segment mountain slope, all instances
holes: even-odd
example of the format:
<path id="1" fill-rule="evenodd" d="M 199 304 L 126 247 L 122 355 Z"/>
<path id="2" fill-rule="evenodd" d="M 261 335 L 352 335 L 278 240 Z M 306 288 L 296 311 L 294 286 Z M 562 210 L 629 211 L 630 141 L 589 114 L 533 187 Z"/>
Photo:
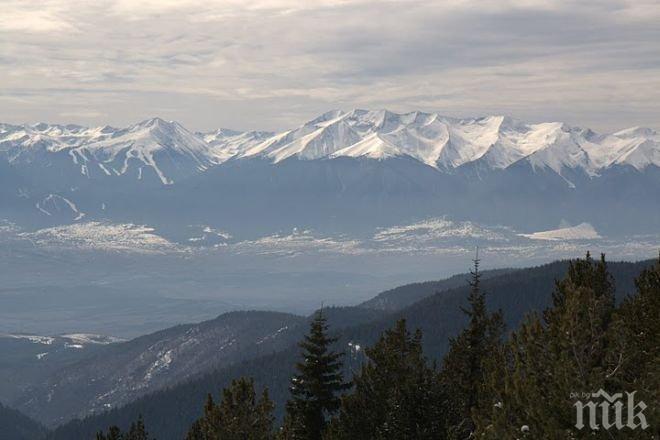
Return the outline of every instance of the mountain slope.
<path id="1" fill-rule="evenodd" d="M 466 273 L 453 276 L 445 280 L 415 283 L 397 287 L 379 294 L 373 298 L 360 304 L 359 307 L 390 312 L 398 311 L 434 294 L 455 288 L 464 287 L 470 275 Z M 481 272 L 484 280 L 505 274 L 515 269 L 495 269 Z"/>
<path id="2" fill-rule="evenodd" d="M 117 339 L 95 335 L 79 334 L 48 336 L 25 334 L 6 334 L 0 333 L 0 375 L 3 379 L 0 383 L 0 401 L 13 402 L 26 392 L 30 387 L 62 369 L 93 356 L 106 345 L 117 341 Z"/>
<path id="3" fill-rule="evenodd" d="M 19 126 L 5 126 L 0 132 L 0 151 L 4 152 L 9 163 L 20 167 L 37 163 L 42 169 L 53 165 L 62 166 L 64 162 L 76 169 L 79 174 L 87 178 L 96 178 L 129 176 L 137 180 L 156 177 L 162 185 L 173 184 L 175 178 L 184 177 L 203 171 L 214 164 L 216 160 L 206 141 L 188 130 L 176 122 L 168 122 L 158 118 L 152 118 L 122 129 L 107 126 L 94 128 L 42 124 Z"/>
<path id="4" fill-rule="evenodd" d="M 35 421 L 17 411 L 0 404 L 0 440 L 39 440 L 45 436 L 47 432 L 45 428 Z"/>
<path id="5" fill-rule="evenodd" d="M 154 390 L 177 383 L 209 370 L 280 350 L 290 345 L 292 341 L 299 337 L 304 318 L 289 314 L 270 312 L 232 312 L 199 324 L 181 325 L 122 343 L 111 344 L 95 351 L 94 355 L 61 369 L 30 388 L 13 404 L 49 425 L 60 423 L 73 415 L 82 416 L 126 403 Z"/>
<path id="6" fill-rule="evenodd" d="M 294 345 L 282 351 L 211 372 L 170 389 L 162 390 L 139 399 L 123 407 L 78 421 L 73 421 L 56 429 L 49 438 L 55 440 L 88 436 L 103 427 L 113 424 L 126 426 L 139 415 L 143 414 L 150 429 L 159 439 L 168 440 L 181 438 L 192 421 L 200 414 L 205 397 L 208 392 L 217 393 L 234 378 L 242 376 L 254 377 L 258 386 L 267 388 L 276 405 L 277 412 L 281 416 L 284 402 L 288 396 L 288 387 L 294 364 L 299 354 L 299 348 Z M 393 313 L 346 328 L 331 327 L 340 335 L 337 347 L 346 347 L 346 369 L 350 372 L 358 368 L 363 356 L 361 347 L 367 346 L 375 342 L 382 331 L 392 326 L 397 319 L 406 318 L 410 328 L 421 328 L 423 332 L 425 352 L 433 359 L 439 359 L 447 349 L 448 338 L 456 334 L 464 326 L 466 319 L 460 308 L 465 305 L 469 287 L 464 285 L 435 294 Z M 568 263 L 564 261 L 527 269 L 512 270 L 485 280 L 483 284 L 488 293 L 488 306 L 492 309 L 502 309 L 509 328 L 516 328 L 526 312 L 541 310 L 550 304 L 554 280 L 564 276 Z M 654 262 L 646 261 L 637 263 L 610 263 L 609 267 L 616 281 L 618 300 L 634 291 L 633 280 L 642 270 Z M 335 316 L 343 313 L 341 309 L 334 312 Z"/>

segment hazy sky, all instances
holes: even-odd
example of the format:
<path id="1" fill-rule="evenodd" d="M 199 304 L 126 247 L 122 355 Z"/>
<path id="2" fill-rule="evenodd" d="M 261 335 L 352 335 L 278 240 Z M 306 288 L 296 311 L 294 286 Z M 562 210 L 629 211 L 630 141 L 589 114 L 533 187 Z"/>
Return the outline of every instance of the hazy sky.
<path id="1" fill-rule="evenodd" d="M 124 125 L 156 115 L 181 122 L 190 128 L 281 129 L 294 126 L 329 109 L 386 108 L 397 111 L 427 110 L 455 116 L 505 114 L 531 121 L 560 120 L 608 132 L 637 124 L 660 128 L 660 2 L 656 0 L 583 0 L 546 2 L 534 0 L 444 0 L 430 1 L 254 0 L 0 0 L 0 121 L 15 123 L 42 121 Z"/>

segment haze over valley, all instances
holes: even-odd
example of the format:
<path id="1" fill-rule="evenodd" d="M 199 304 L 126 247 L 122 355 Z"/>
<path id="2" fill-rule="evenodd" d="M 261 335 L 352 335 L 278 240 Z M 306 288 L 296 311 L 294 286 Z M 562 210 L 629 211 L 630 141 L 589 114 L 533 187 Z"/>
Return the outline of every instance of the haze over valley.
<path id="1" fill-rule="evenodd" d="M 322 303 L 351 306 L 393 285 L 450 275 L 463 270 L 478 245 L 487 267 L 515 267 L 579 255 L 590 249 L 617 259 L 651 258 L 656 252 L 660 219 L 660 136 L 652 129 L 636 127 L 606 135 L 556 122 L 530 124 L 504 116 L 453 118 L 434 113 L 354 110 L 331 111 L 285 132 L 243 132 L 226 129 L 197 134 L 176 122 L 153 118 L 124 128 L 45 124 L 0 126 L 0 219 L 0 260 L 6 268 L 0 298 L 0 330 L 45 334 L 92 332 L 127 338 L 183 322 L 195 322 L 230 310 L 263 309 L 308 314 Z"/>

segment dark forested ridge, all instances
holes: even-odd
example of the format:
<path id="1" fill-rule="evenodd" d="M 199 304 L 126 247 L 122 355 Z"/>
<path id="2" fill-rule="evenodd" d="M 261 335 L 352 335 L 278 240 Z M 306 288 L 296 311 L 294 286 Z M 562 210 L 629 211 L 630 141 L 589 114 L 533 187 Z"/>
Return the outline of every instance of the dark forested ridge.
<path id="1" fill-rule="evenodd" d="M 170 328 L 125 342 L 107 345 L 97 349 L 94 355 L 58 370 L 45 379 L 33 384 L 11 405 L 50 427 L 75 418 L 130 402 L 152 391 L 176 384 L 209 371 L 287 348 L 304 332 L 305 317 L 277 312 L 242 311 L 226 313 L 215 319 L 195 324 L 182 325 Z"/>
<path id="2" fill-rule="evenodd" d="M 4 406 L 0 403 L 0 440 L 36 440 L 40 439 L 46 434 L 46 430 L 43 426 L 16 410 Z"/>
<path id="3" fill-rule="evenodd" d="M 360 306 L 371 309 L 393 312 L 404 308 L 424 298 L 432 295 L 436 293 L 455 288 L 464 287 L 468 278 L 468 274 L 458 274 L 444 280 L 415 283 L 405 285 L 394 288 L 381 293 L 373 298 L 362 303 Z M 482 279 L 492 278 L 516 270 L 514 269 L 495 269 L 482 272 Z"/>
<path id="4" fill-rule="evenodd" d="M 276 409 L 275 415 L 280 419 L 299 350 L 296 345 L 282 351 L 255 359 L 242 362 L 209 373 L 174 387 L 150 394 L 124 406 L 81 420 L 73 421 L 60 427 L 51 433 L 49 439 L 90 439 L 100 429 L 115 425 L 126 428 L 142 413 L 151 434 L 160 440 L 182 439 L 193 421 L 200 416 L 204 400 L 210 391 L 217 397 L 220 390 L 230 385 L 232 379 L 245 376 L 254 378 L 258 393 L 266 386 Z M 384 332 L 400 319 L 406 319 L 409 328 L 420 328 L 424 336 L 422 342 L 424 353 L 432 360 L 439 360 L 447 351 L 450 338 L 458 334 L 469 321 L 461 308 L 466 307 L 470 286 L 464 285 L 432 295 L 398 311 L 379 316 L 363 311 L 357 311 L 353 308 L 326 309 L 331 326 L 339 338 L 336 346 L 346 351 L 345 370 L 349 375 L 358 370 L 364 358 L 363 351 L 354 347 L 372 346 Z M 565 277 L 569 262 L 563 261 L 532 268 L 508 271 L 482 280 L 482 289 L 487 292 L 486 301 L 489 310 L 501 309 L 509 330 L 517 328 L 527 312 L 543 310 L 552 304 L 555 281 Z M 616 282 L 614 291 L 618 302 L 635 291 L 634 279 L 646 268 L 652 265 L 653 261 L 634 263 L 609 263 L 609 270 Z M 347 327 L 353 317 L 362 323 Z M 344 325 L 333 326 L 333 322 Z"/>

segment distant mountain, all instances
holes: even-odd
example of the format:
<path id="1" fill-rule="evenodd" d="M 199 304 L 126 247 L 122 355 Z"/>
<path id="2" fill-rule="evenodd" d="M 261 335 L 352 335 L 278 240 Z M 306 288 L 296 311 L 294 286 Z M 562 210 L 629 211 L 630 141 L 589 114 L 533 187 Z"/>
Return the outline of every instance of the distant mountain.
<path id="1" fill-rule="evenodd" d="M 78 169 L 81 175 L 92 179 L 101 175 L 112 176 L 130 176 L 138 180 L 145 178 L 148 173 L 156 177 L 164 185 L 172 184 L 175 177 L 188 175 L 197 171 L 202 171 L 215 162 L 208 144 L 202 139 L 175 122 L 167 122 L 157 117 L 122 129 L 116 129 L 108 126 L 93 128 L 88 128 L 72 125 L 54 125 L 42 124 L 19 126 L 4 125 L 0 131 L 0 149 L 5 151 L 9 162 L 13 164 L 27 164 L 34 163 L 49 167 L 57 157 L 64 154 Z"/>
<path id="2" fill-rule="evenodd" d="M 89 128 L 72 125 L 0 125 L 0 216 L 24 226 L 37 227 L 92 221 L 145 224 L 169 231 L 176 239 L 183 240 L 182 229 L 194 223 L 226 230 L 239 237 L 300 227 L 352 234 L 435 216 L 517 227 L 528 233 L 556 228 L 562 219 L 574 224 L 589 223 L 608 234 L 656 232 L 660 216 L 660 202 L 656 196 L 660 183 L 660 135 L 651 129 L 638 127 L 609 134 L 597 134 L 590 130 L 555 122 L 531 124 L 502 116 L 460 119 L 420 112 L 397 114 L 386 110 L 330 111 L 298 127 L 279 133 L 224 130 L 195 134 L 176 122 L 153 118 L 125 128 L 101 127 Z M 632 211 L 639 212 L 633 219 L 623 213 Z"/>
<path id="3" fill-rule="evenodd" d="M 535 169 L 549 169 L 560 175 L 581 171 L 592 178 L 613 165 L 629 165 L 640 171 L 649 166 L 660 166 L 660 135 L 652 129 L 637 127 L 606 135 L 556 122 L 531 124 L 503 116 L 459 119 L 432 113 L 417 112 L 398 114 L 386 110 L 372 111 L 355 109 L 349 112 L 333 111 L 324 114 L 294 129 L 279 133 L 263 132 L 245 132 L 223 129 L 207 133 L 192 133 L 178 123 L 157 118 L 146 120 L 126 128 L 100 127 L 90 128 L 73 125 L 51 125 L 43 123 L 19 126 L 0 123 L 0 150 L 6 151 L 9 163 L 45 162 L 59 153 L 66 153 L 82 174 L 91 178 L 95 175 L 120 176 L 129 174 L 138 181 L 142 179 L 141 170 L 154 172 L 163 185 L 174 183 L 177 175 L 183 178 L 194 171 L 201 171 L 232 159 L 260 157 L 277 163 L 293 157 L 305 160 L 362 157 L 381 160 L 394 157 L 409 157 L 429 166 L 446 171 L 477 163 L 490 169 L 504 169 L 522 160 L 528 163 Z"/>

